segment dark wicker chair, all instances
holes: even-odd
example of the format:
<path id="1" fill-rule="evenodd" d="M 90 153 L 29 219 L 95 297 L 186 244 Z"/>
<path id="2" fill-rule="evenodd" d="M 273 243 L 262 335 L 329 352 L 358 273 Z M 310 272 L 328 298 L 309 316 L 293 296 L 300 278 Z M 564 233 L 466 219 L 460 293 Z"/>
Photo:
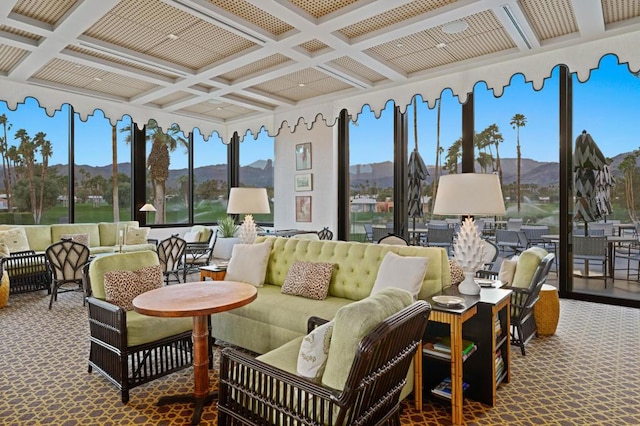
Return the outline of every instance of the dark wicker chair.
<path id="1" fill-rule="evenodd" d="M 172 281 L 180 282 L 180 274 L 182 271 L 182 263 L 184 254 L 188 243 L 183 239 L 175 235 L 161 241 L 157 247 L 157 251 L 160 264 L 162 266 L 165 283 L 168 284 Z"/>
<path id="2" fill-rule="evenodd" d="M 50 245 L 45 252 L 52 277 L 51 294 L 49 305 L 50 310 L 52 307 L 53 301 L 57 301 L 58 294 L 62 292 L 75 291 L 79 291 L 85 292 L 83 285 L 83 268 L 89 260 L 90 252 L 89 248 L 85 244 L 70 240 L 63 240 Z M 83 293 L 83 306 L 85 306 L 85 298 Z M 71 285 L 74 287 L 67 287 Z"/>
<path id="3" fill-rule="evenodd" d="M 328 227 L 324 227 L 321 231 L 318 232 L 319 239 L 322 240 L 332 240 L 333 238 L 333 233 L 334 232 L 330 231 Z"/>
<path id="4" fill-rule="evenodd" d="M 6 270 L 9 276 L 11 284 L 10 289 L 10 294 L 22 293 L 43 290 L 51 291 L 51 285 L 52 279 L 51 274 L 47 265 L 46 255 L 43 253 L 37 253 L 31 249 L 27 251 L 15 252 L 8 257 L 0 258 L 0 270 Z"/>
<path id="5" fill-rule="evenodd" d="M 187 274 L 194 271 L 198 271 L 201 266 L 209 265 L 212 257 L 215 244 L 217 240 L 218 231 L 217 230 L 211 234 L 208 242 L 187 243 L 182 262 L 183 274 L 183 281 L 186 281 Z"/>
<path id="6" fill-rule="evenodd" d="M 191 330 L 139 345 L 129 346 L 127 330 L 127 311 L 96 296 L 94 289 L 104 288 L 102 283 L 91 283 L 92 276 L 96 275 L 99 281 L 103 277 L 92 273 L 91 268 L 104 261 L 113 263 L 111 270 L 125 269 L 117 256 L 129 257 L 128 262 L 138 268 L 159 263 L 156 253 L 149 251 L 136 252 L 112 254 L 97 258 L 85 266 L 84 271 L 85 286 L 90 295 L 87 299 L 90 330 L 90 348 L 88 366 L 88 372 L 91 373 L 94 368 L 102 374 L 120 390 L 122 402 L 126 404 L 129 400 L 130 389 L 177 371 L 191 366 L 193 361 L 193 347 Z M 209 368 L 213 368 L 212 355 L 209 361 Z M 213 338 L 210 336 L 210 345 L 213 346 Z M 211 347 L 209 353 L 213 353 Z"/>
<path id="7" fill-rule="evenodd" d="M 431 309 L 427 302 L 418 301 L 380 323 L 362 339 L 344 388 L 340 391 L 324 386 L 320 383 L 278 369 L 232 348 L 224 348 L 221 355 L 220 376 L 220 390 L 218 406 L 218 425 L 260 425 L 291 424 L 322 425 L 363 425 L 400 424 L 399 411 L 399 398 L 412 360 L 423 335 Z"/>
<path id="8" fill-rule="evenodd" d="M 378 240 L 378 244 L 399 245 L 403 245 L 408 246 L 409 244 L 407 240 L 401 236 L 394 234 L 388 234 Z"/>

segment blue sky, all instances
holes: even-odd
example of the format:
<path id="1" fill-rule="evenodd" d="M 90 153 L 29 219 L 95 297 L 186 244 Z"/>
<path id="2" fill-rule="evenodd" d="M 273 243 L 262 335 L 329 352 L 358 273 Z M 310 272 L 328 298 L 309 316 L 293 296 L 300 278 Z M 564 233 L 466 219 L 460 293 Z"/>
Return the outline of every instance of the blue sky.
<path id="1" fill-rule="evenodd" d="M 502 158 L 516 158 L 516 132 L 509 123 L 513 114 L 522 113 L 527 119 L 527 125 L 519 130 L 523 156 L 541 161 L 558 161 L 558 72 L 556 67 L 541 91 L 535 91 L 530 83 L 525 82 L 521 74 L 515 75 L 501 97 L 497 99 L 482 81 L 475 86 L 475 127 L 478 132 L 493 123 L 498 125 L 504 139 L 499 151 Z M 574 138 L 584 129 L 590 133 L 605 155 L 610 157 L 639 147 L 640 122 L 637 118 L 637 104 L 640 97 L 640 79 L 629 72 L 626 64 L 618 65 L 616 56 L 608 55 L 602 59 L 600 68 L 592 72 L 588 83 L 579 83 L 574 76 Z M 350 128 L 351 145 L 350 160 L 352 164 L 390 161 L 393 157 L 393 108 L 390 102 L 378 120 L 366 105 L 358 116 L 358 123 Z M 68 123 L 68 106 L 64 106 L 50 118 L 34 99 L 30 98 L 15 111 L 8 110 L 5 103 L 0 103 L 0 114 L 5 113 L 13 127 L 7 135 L 11 143 L 16 130 L 23 128 L 32 136 L 39 131 L 44 131 L 55 149 L 50 164 L 67 163 Z M 76 163 L 102 166 L 111 164 L 111 126 L 100 110 L 84 122 L 76 119 Z M 428 165 L 435 163 L 436 129 L 436 110 L 419 101 L 418 110 L 418 140 L 419 150 Z M 461 136 L 461 104 L 447 89 L 442 95 L 441 128 L 441 145 L 445 149 Z M 250 135 L 246 136 L 241 146 L 241 164 L 246 165 L 260 159 L 273 158 L 273 143 L 263 130 L 256 140 Z M 220 144 L 218 135 L 214 134 L 205 144 L 197 131 L 195 165 L 226 163 L 226 147 Z M 129 149 L 124 142 L 124 135 L 118 131 L 119 161 L 129 161 Z M 186 157 L 181 150 L 172 155 L 171 168 L 186 167 Z M 408 107 L 409 151 L 414 147 L 412 107 Z M 127 115 L 118 125 L 119 129 L 131 122 Z"/>

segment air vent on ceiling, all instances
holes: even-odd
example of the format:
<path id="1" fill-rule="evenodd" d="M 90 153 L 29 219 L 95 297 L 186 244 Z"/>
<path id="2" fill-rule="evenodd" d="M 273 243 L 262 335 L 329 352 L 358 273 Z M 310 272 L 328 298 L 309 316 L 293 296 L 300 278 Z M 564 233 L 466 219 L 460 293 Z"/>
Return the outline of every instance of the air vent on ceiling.
<path id="1" fill-rule="evenodd" d="M 532 49 L 532 45 L 525 34 L 517 19 L 513 13 L 509 5 L 506 4 L 501 6 L 503 10 L 511 22 L 523 41 L 529 49 Z"/>

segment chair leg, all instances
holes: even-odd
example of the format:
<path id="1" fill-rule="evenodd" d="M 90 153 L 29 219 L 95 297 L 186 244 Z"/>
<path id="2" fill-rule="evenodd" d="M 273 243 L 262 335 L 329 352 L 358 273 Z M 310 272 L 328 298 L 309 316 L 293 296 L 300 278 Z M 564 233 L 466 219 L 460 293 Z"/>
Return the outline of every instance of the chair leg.
<path id="1" fill-rule="evenodd" d="M 48 309 L 51 310 L 53 301 L 57 301 L 57 293 L 58 287 L 54 282 L 52 285 L 53 288 L 52 288 L 50 300 Z"/>

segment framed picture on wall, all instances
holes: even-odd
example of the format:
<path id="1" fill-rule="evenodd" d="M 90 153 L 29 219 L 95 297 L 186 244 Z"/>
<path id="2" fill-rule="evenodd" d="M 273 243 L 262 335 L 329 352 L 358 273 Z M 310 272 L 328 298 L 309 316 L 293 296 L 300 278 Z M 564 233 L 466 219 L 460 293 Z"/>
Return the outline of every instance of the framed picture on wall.
<path id="1" fill-rule="evenodd" d="M 309 141 L 308 143 L 296 144 L 296 170 L 306 170 L 311 169 L 312 165 L 311 150 L 311 144 Z"/>
<path id="2" fill-rule="evenodd" d="M 295 196 L 295 210 L 296 222 L 311 222 L 311 221 L 312 196 Z"/>
<path id="3" fill-rule="evenodd" d="M 312 173 L 306 173 L 304 174 L 300 174 L 295 176 L 294 181 L 294 191 L 312 191 Z"/>

